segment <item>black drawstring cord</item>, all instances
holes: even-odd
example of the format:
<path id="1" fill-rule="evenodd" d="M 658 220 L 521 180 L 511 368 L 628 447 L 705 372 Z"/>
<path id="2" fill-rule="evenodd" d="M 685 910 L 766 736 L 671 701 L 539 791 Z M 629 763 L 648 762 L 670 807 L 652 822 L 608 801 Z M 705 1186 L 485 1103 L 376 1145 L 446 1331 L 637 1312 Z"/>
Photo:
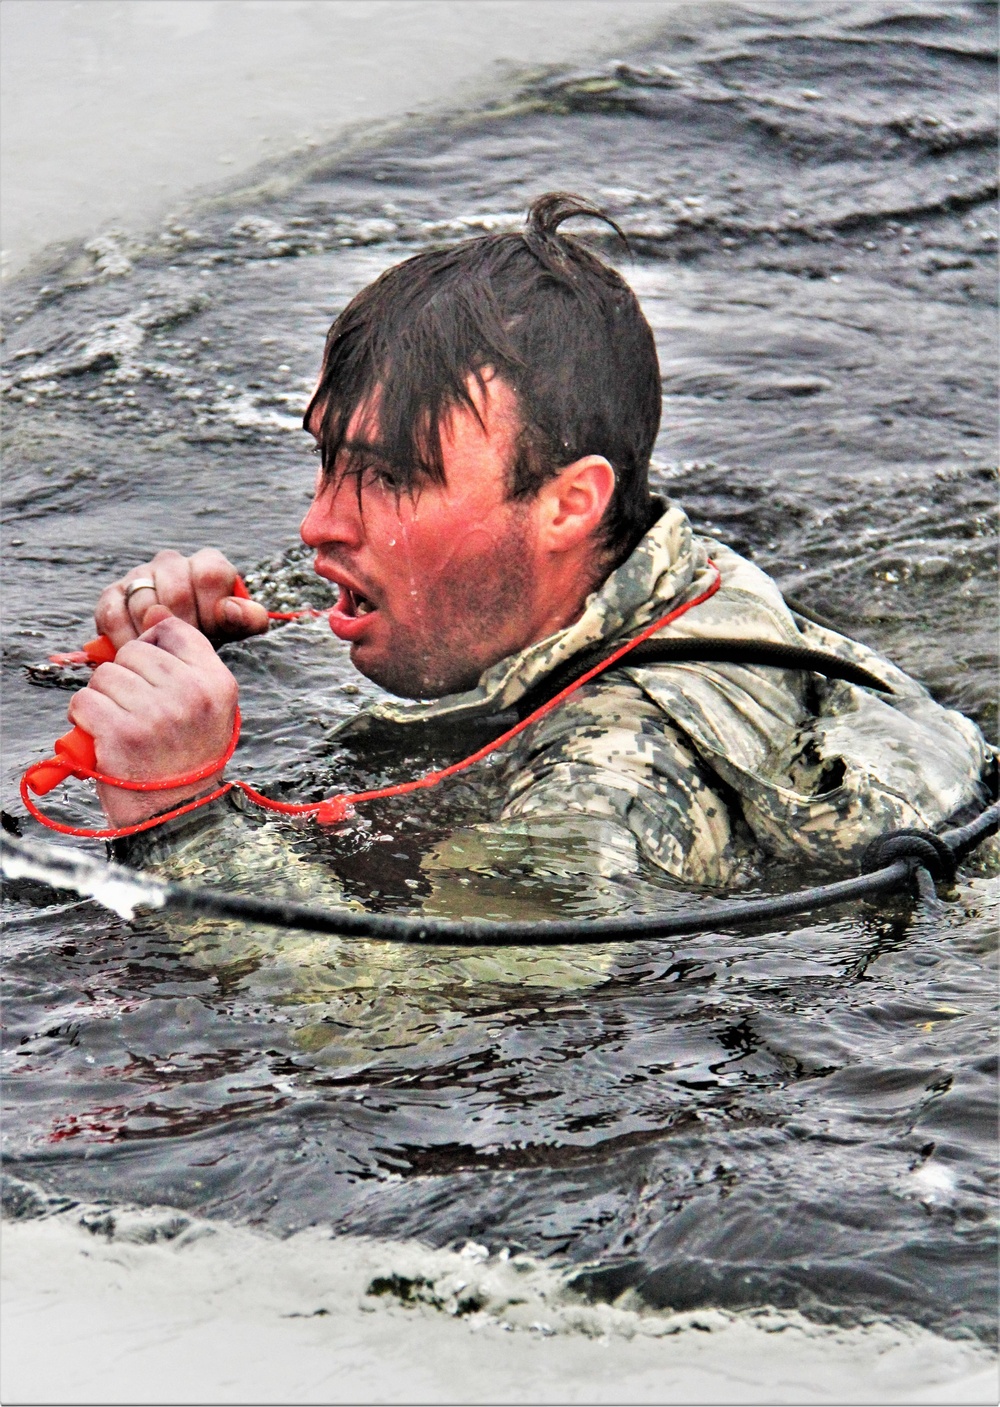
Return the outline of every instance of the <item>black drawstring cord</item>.
<path id="1" fill-rule="evenodd" d="M 935 878 L 951 884 L 958 860 L 1000 826 L 1000 803 L 994 803 L 968 825 L 937 835 L 923 830 L 903 829 L 879 838 L 866 851 L 867 870 L 852 878 L 765 899 L 707 901 L 696 909 L 673 913 L 565 920 L 505 921 L 424 918 L 343 910 L 326 910 L 292 902 L 185 886 L 95 860 L 80 852 L 3 835 L 0 839 L 0 858 L 6 876 L 39 879 L 53 887 L 90 895 L 121 910 L 137 906 L 188 912 L 305 931 L 399 943 L 481 947 L 583 945 L 619 940 L 679 936 L 757 923 L 904 888 L 915 877 L 920 896 L 932 899 Z"/>

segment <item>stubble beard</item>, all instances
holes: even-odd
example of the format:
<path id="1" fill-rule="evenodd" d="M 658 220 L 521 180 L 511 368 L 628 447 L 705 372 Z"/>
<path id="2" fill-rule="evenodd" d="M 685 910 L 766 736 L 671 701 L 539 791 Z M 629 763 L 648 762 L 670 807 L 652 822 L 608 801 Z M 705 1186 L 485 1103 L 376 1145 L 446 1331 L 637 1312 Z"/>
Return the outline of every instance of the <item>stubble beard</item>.
<path id="1" fill-rule="evenodd" d="M 515 504 L 507 536 L 489 553 L 463 563 L 461 572 L 452 577 L 445 573 L 434 585 L 434 610 L 428 611 L 421 629 L 395 632 L 385 659 L 369 664 L 354 661 L 358 670 L 386 691 L 401 697 L 424 700 L 464 692 L 474 687 L 484 671 L 503 658 L 530 644 L 528 614 L 533 597 L 528 515 Z"/>

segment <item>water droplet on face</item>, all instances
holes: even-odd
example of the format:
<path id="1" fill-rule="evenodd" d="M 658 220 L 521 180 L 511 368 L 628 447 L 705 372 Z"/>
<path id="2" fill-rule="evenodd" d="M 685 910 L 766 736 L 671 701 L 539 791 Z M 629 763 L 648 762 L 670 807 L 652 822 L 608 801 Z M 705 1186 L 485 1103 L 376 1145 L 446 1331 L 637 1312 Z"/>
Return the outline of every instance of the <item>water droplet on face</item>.
<path id="1" fill-rule="evenodd" d="M 396 539 L 388 539 L 388 545 L 390 548 L 396 545 Z"/>

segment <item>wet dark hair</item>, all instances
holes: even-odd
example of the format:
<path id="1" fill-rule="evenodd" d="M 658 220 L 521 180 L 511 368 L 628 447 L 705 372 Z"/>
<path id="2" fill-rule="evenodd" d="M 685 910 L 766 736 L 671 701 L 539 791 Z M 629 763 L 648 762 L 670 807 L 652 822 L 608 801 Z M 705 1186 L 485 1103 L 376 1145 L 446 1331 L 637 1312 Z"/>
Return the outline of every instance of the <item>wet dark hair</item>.
<path id="1" fill-rule="evenodd" d="M 308 429 L 317 406 L 323 408 L 318 437 L 326 474 L 333 475 L 341 450 L 350 453 L 349 473 L 369 467 L 391 479 L 401 492 L 415 492 L 422 481 L 445 482 L 439 427 L 450 410 L 464 406 L 478 414 L 466 382 L 491 367 L 515 392 L 523 421 L 508 485 L 511 498 L 531 497 L 563 467 L 588 454 L 604 455 L 615 469 L 616 487 L 602 523 L 600 548 L 620 561 L 649 527 L 653 515 L 647 468 L 661 418 L 661 383 L 653 335 L 633 291 L 617 272 L 559 228 L 569 217 L 586 216 L 605 222 L 624 240 L 621 230 L 606 214 L 572 194 L 549 193 L 532 203 L 524 232 L 487 235 L 417 255 L 391 268 L 355 297 L 333 324 L 327 336 L 321 378 L 304 420 Z M 379 388 L 376 443 L 347 441 L 347 427 L 356 409 Z"/>

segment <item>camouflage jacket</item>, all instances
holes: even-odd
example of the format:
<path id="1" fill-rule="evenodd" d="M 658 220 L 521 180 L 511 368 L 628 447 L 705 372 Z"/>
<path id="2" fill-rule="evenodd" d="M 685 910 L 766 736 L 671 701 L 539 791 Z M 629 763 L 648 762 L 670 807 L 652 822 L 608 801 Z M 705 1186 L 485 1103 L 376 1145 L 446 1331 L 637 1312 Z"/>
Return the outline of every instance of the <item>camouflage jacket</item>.
<path id="1" fill-rule="evenodd" d="M 664 877 L 687 884 L 729 885 L 763 856 L 809 860 L 828 870 L 850 865 L 871 838 L 894 825 L 937 826 L 965 805 L 980 806 L 988 799 L 980 778 L 992 755 L 972 722 L 937 705 L 920 686 L 869 650 L 791 614 L 770 578 L 721 544 L 695 536 L 682 510 L 670 504 L 627 562 L 609 577 L 574 625 L 491 667 L 472 691 L 428 704 L 381 703 L 350 716 L 332 735 L 343 740 L 309 784 L 335 791 L 344 765 L 370 777 L 372 718 L 392 720 L 390 750 L 411 755 L 405 729 L 422 720 L 438 720 L 461 748 L 460 719 L 490 718 L 584 647 L 629 637 L 704 589 L 719 566 L 721 588 L 670 626 L 669 634 L 732 636 L 819 645 L 862 663 L 894 689 L 891 695 L 776 668 L 700 663 L 617 668 L 594 679 L 471 772 L 459 811 L 476 823 L 432 823 L 394 888 L 385 868 L 364 868 L 365 842 L 410 834 L 387 814 L 361 816 L 333 835 L 275 820 L 231 798 L 136 838 L 127 858 L 172 878 L 263 894 L 286 894 L 328 907 L 386 905 L 443 917 L 544 918 L 664 909 Z M 451 1049 L 470 1027 L 469 1013 L 454 1019 L 454 994 L 489 983 L 575 992 L 605 981 L 618 960 L 614 942 L 563 948 L 436 949 L 419 957 L 408 946 L 343 940 L 198 915 L 166 917 L 189 963 L 283 1007 L 297 1026 L 295 1040 L 330 1064 L 371 1059 L 371 1050 L 395 1051 L 410 1041 L 435 1050 Z M 295 647 L 292 626 L 264 648 Z"/>
<path id="2" fill-rule="evenodd" d="M 549 673 L 586 646 L 628 638 L 710 585 L 714 563 L 721 575 L 721 589 L 662 631 L 662 637 L 727 637 L 822 647 L 863 665 L 890 687 L 886 694 L 795 670 L 735 664 L 693 663 L 617 667 L 590 682 L 498 753 L 499 824 L 516 827 L 575 816 L 599 823 L 595 837 L 626 871 L 636 851 L 677 879 L 708 885 L 727 884 L 754 853 L 818 863 L 828 869 L 855 862 L 872 838 L 898 826 L 937 827 L 964 808 L 985 806 L 990 798 L 983 780 L 993 754 L 972 721 L 937 704 L 920 685 L 868 648 L 792 613 L 771 578 L 721 543 L 696 535 L 682 509 L 671 502 L 626 562 L 607 578 L 574 624 L 487 669 L 473 690 L 427 703 L 382 702 L 371 715 L 398 723 L 459 720 L 507 709 Z"/>

